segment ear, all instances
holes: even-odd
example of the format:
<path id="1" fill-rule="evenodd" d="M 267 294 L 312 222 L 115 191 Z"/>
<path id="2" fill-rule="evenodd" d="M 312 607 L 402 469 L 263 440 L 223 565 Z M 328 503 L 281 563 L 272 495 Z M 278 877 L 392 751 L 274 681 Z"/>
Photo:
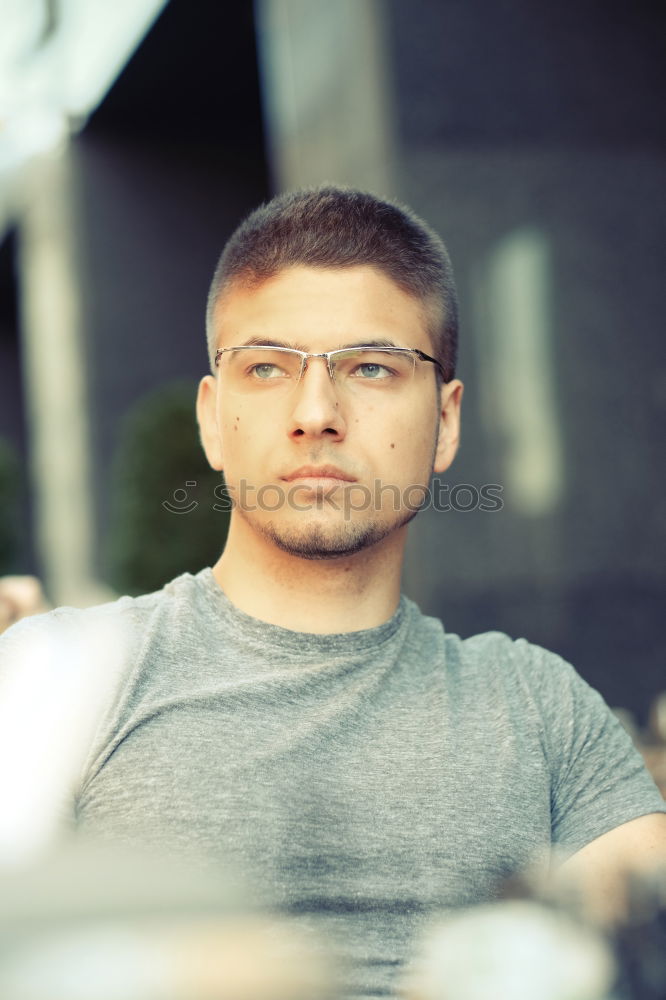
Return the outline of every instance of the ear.
<path id="1" fill-rule="evenodd" d="M 222 447 L 217 412 L 217 380 L 211 375 L 207 375 L 200 381 L 197 397 L 196 410 L 201 443 L 210 466 L 215 470 L 223 471 Z"/>
<path id="2" fill-rule="evenodd" d="M 438 474 L 443 473 L 452 464 L 459 445 L 461 404 L 464 388 L 463 383 L 456 379 L 443 385 L 441 389 L 439 429 L 433 471 Z"/>

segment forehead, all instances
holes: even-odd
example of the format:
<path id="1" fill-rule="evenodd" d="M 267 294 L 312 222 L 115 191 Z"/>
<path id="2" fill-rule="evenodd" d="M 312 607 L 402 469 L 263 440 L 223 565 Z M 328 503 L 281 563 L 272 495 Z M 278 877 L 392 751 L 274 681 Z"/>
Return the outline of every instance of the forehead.
<path id="1" fill-rule="evenodd" d="M 351 341 L 389 339 L 399 346 L 418 347 L 427 351 L 431 346 L 427 330 L 426 312 L 421 302 L 398 286 L 390 277 L 372 267 L 326 268 L 295 266 L 281 271 L 258 284 L 234 283 L 222 295 L 215 311 L 216 346 L 234 346 L 247 337 L 258 337 L 302 344 L 311 350 L 329 350 Z"/>

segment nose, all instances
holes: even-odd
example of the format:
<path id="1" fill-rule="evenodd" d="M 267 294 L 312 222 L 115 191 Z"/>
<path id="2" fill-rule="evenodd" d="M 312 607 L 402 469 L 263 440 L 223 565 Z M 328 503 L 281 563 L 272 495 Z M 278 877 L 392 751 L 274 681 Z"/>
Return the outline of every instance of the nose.
<path id="1" fill-rule="evenodd" d="M 336 388 L 329 374 L 326 358 L 310 358 L 303 374 L 291 397 L 291 406 L 289 436 L 294 437 L 304 437 L 317 438 L 326 436 L 341 439 L 345 436 L 346 426 Z"/>

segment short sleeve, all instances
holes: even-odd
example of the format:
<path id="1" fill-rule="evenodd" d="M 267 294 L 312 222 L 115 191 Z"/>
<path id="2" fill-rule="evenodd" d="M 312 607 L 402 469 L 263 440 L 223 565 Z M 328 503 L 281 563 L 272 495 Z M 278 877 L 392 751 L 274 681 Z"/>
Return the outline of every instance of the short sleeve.
<path id="1" fill-rule="evenodd" d="M 666 811 L 666 804 L 630 737 L 599 693 L 584 681 L 571 665 L 555 654 L 519 639 L 515 646 L 521 646 L 529 666 L 524 679 L 533 686 L 532 695 L 538 706 L 543 722 L 543 737 L 551 773 L 551 838 L 553 846 L 569 855 L 596 838 L 624 823 L 647 814 Z"/>

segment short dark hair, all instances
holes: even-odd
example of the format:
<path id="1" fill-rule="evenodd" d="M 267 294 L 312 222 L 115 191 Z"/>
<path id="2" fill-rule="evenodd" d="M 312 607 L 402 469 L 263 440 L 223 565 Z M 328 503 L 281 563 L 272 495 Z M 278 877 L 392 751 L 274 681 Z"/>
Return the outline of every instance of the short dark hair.
<path id="1" fill-rule="evenodd" d="M 424 305 L 434 352 L 444 371 L 446 382 L 454 377 L 457 352 L 458 326 L 458 306 L 452 267 L 447 250 L 438 235 L 411 210 L 392 201 L 383 200 L 369 193 L 335 186 L 323 186 L 279 195 L 251 213 L 230 237 L 218 262 L 209 292 L 207 310 L 207 338 L 212 369 L 216 349 L 214 316 L 218 300 L 226 288 L 237 282 L 249 285 L 257 284 L 294 265 L 340 268 L 367 265 L 374 266 Z"/>

